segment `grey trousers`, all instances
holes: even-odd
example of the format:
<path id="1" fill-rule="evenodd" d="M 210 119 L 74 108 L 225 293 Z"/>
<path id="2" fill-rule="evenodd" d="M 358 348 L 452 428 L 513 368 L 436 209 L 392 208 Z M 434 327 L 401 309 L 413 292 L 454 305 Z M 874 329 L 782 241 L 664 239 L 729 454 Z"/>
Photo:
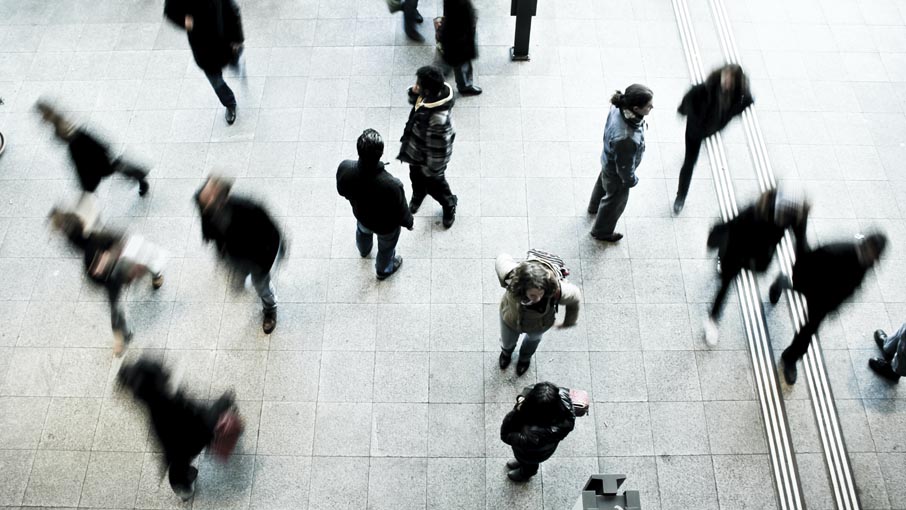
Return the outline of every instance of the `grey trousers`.
<path id="1" fill-rule="evenodd" d="M 473 85 L 473 70 L 472 61 L 468 61 L 459 66 L 453 66 L 453 70 L 457 86 L 460 91 Z"/>
<path id="2" fill-rule="evenodd" d="M 277 309 L 277 299 L 275 289 L 271 279 L 270 272 L 262 273 L 251 272 L 251 279 L 255 289 L 262 302 L 265 311 L 272 311 Z"/>
<path id="3" fill-rule="evenodd" d="M 524 334 L 522 343 L 519 354 L 519 361 L 527 361 L 531 359 L 539 344 L 545 331 L 537 332 L 519 332 L 509 327 L 502 319 L 500 319 L 501 333 L 500 339 L 501 345 L 501 349 L 510 355 L 515 349 L 520 335 Z"/>
<path id="4" fill-rule="evenodd" d="M 613 234 L 617 223 L 625 209 L 628 202 L 630 188 L 624 185 L 622 181 L 616 173 L 611 173 L 602 168 L 601 172 L 594 185 L 587 212 L 596 214 L 596 219 L 591 231 L 592 236 L 603 237 Z"/>
<path id="5" fill-rule="evenodd" d="M 883 351 L 887 357 L 891 358 L 891 367 L 894 372 L 901 376 L 906 376 L 906 362 L 903 361 L 906 356 L 906 342 L 903 341 L 906 339 L 906 323 L 904 323 L 895 334 L 889 336 L 883 347 Z"/>

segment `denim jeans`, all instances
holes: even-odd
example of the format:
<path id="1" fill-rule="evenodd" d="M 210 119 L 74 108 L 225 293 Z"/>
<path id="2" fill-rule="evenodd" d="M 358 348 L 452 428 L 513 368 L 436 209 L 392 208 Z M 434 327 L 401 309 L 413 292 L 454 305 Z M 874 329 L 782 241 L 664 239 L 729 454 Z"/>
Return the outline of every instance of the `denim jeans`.
<path id="1" fill-rule="evenodd" d="M 531 359 L 539 344 L 545 331 L 525 333 L 520 350 L 519 357 L 519 361 L 527 361 Z M 514 351 L 520 336 L 523 332 L 518 332 L 507 325 L 502 318 L 500 320 L 501 334 L 500 338 L 501 348 L 504 352 L 511 353 Z"/>
<path id="2" fill-rule="evenodd" d="M 270 272 L 261 273 L 253 272 L 252 271 L 251 276 L 252 283 L 262 302 L 265 311 L 272 311 L 277 309 L 277 299 L 275 289 L 271 280 Z"/>
<path id="3" fill-rule="evenodd" d="M 906 367 L 903 358 L 906 354 L 906 342 L 902 341 L 906 338 L 906 324 L 903 324 L 895 334 L 889 336 L 883 347 L 883 351 L 887 357 L 891 358 L 891 367 L 895 373 L 901 376 L 906 375 Z"/>
<path id="4" fill-rule="evenodd" d="M 395 248 L 401 232 L 401 227 L 397 227 L 394 231 L 388 234 L 377 234 L 363 226 L 361 223 L 357 223 L 356 236 L 356 244 L 359 251 L 363 257 L 369 254 L 373 246 L 373 239 L 376 234 L 378 241 L 378 251 L 375 261 L 375 269 L 378 274 L 387 274 L 393 272 L 393 267 L 395 255 Z"/>

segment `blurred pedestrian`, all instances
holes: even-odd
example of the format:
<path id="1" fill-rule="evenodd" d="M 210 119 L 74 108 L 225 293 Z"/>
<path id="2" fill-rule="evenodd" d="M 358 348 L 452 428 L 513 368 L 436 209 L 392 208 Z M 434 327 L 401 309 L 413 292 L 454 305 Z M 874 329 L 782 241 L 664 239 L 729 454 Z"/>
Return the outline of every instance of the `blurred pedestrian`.
<path id="1" fill-rule="evenodd" d="M 205 242 L 214 242 L 218 255 L 227 261 L 241 277 L 249 276 L 264 306 L 262 328 L 265 334 L 269 334 L 274 330 L 277 320 L 277 299 L 272 280 L 273 269 L 284 251 L 282 236 L 275 222 L 262 206 L 251 200 L 231 194 L 232 182 L 220 176 L 210 176 L 194 197 L 201 217 L 202 235 Z"/>
<path id="2" fill-rule="evenodd" d="M 413 105 L 401 139 L 401 148 L 397 158 L 410 166 L 410 177 L 412 185 L 412 195 L 410 203 L 410 211 L 414 214 L 418 211 L 426 195 L 430 195 L 443 207 L 443 224 L 445 228 L 451 227 L 455 220 L 455 213 L 458 200 L 451 190 L 445 176 L 445 172 L 451 156 L 455 132 L 452 124 L 451 113 L 454 102 L 452 87 L 445 82 L 442 71 L 434 66 L 424 66 L 418 69 L 416 84 L 408 90 L 409 100 Z"/>
<path id="3" fill-rule="evenodd" d="M 163 452 L 164 462 L 168 469 L 168 477 L 172 490 L 184 501 L 188 501 L 194 494 L 198 471 L 191 462 L 206 448 L 210 448 L 217 458 L 224 460 L 232 453 L 244 428 L 232 393 L 226 392 L 211 404 L 192 401 L 179 389 L 171 390 L 170 373 L 157 361 L 142 357 L 133 363 L 123 365 L 117 375 L 118 384 L 130 391 L 148 410 L 152 430 Z"/>
<path id="4" fill-rule="evenodd" d="M 145 240 L 140 236 L 128 236 L 120 232 L 87 230 L 84 220 L 77 213 L 54 208 L 49 215 L 52 227 L 65 235 L 73 247 L 82 253 L 85 270 L 89 280 L 100 286 L 104 287 L 107 293 L 111 314 L 111 324 L 114 335 L 114 354 L 121 355 L 126 344 L 132 340 L 133 332 L 127 323 L 125 313 L 120 302 L 120 297 L 127 286 L 134 281 L 147 273 L 151 275 L 153 289 L 159 289 L 163 284 L 163 267 L 166 255 L 163 250 Z"/>
<path id="5" fill-rule="evenodd" d="M 366 257 L 371 252 L 375 234 L 378 239 L 378 251 L 375 261 L 377 279 L 384 280 L 396 272 L 402 266 L 403 258 L 394 253 L 402 227 L 412 230 L 414 224 L 412 215 L 407 204 L 403 184 L 386 170 L 386 164 L 380 161 L 385 146 L 379 132 L 367 128 L 357 140 L 358 160 L 346 160 L 341 163 L 337 172 L 337 189 L 339 194 L 349 200 L 357 221 L 356 244 L 361 256 Z"/>
<path id="6" fill-rule="evenodd" d="M 549 382 L 542 382 L 535 385 L 525 394 L 518 396 L 513 410 L 508 413 L 502 422 L 500 434 L 502 441 L 512 447 L 515 459 L 508 461 L 506 465 L 510 470 L 507 475 L 510 480 L 517 482 L 526 482 L 539 471 L 540 464 L 551 457 L 562 440 L 573 430 L 575 422 L 575 414 L 568 390 L 557 386 Z"/>
<path id="7" fill-rule="evenodd" d="M 906 375 L 906 367 L 903 360 L 906 354 L 906 322 L 892 336 L 888 336 L 883 330 L 879 329 L 874 332 L 874 339 L 882 354 L 882 358 L 873 358 L 869 360 L 868 364 L 871 370 L 880 376 L 892 382 L 897 383 L 902 375 Z"/>
<path id="8" fill-rule="evenodd" d="M 476 38 L 477 15 L 471 0 L 443 0 L 444 15 L 438 29 L 438 47 L 445 63 L 452 67 L 458 90 L 462 95 L 480 95 L 483 90 L 474 84 L 472 60 L 478 57 Z"/>
<path id="9" fill-rule="evenodd" d="M 520 336 L 524 334 L 516 367 L 516 373 L 520 376 L 528 370 L 532 357 L 545 333 L 554 325 L 559 305 L 563 304 L 566 308 L 565 316 L 561 327 L 572 327 L 578 320 L 581 297 L 581 292 L 577 287 L 561 277 L 560 270 L 545 259 L 533 257 L 531 250 L 527 259 L 518 263 L 508 254 L 500 254 L 494 263 L 500 285 L 506 289 L 500 303 L 501 352 L 499 356 L 499 365 L 502 370 L 508 367 Z"/>
<path id="10" fill-rule="evenodd" d="M 234 0 L 165 0 L 164 15 L 177 26 L 186 30 L 190 47 L 197 65 L 205 74 L 222 104 L 226 109 L 225 116 L 226 122 L 231 125 L 235 122 L 237 102 L 233 92 L 224 80 L 222 72 L 224 67 L 231 66 L 239 75 L 244 75 L 239 59 L 243 51 L 244 37 L 239 7 Z"/>
<path id="11" fill-rule="evenodd" d="M 424 42 L 424 37 L 420 34 L 416 28 L 416 24 L 421 24 L 424 20 L 418 9 L 418 0 L 386 0 L 391 13 L 397 12 L 403 10 L 404 31 L 408 38 L 419 43 Z"/>
<path id="12" fill-rule="evenodd" d="M 597 215 L 590 234 L 594 239 L 610 242 L 616 242 L 623 238 L 623 234 L 615 232 L 616 225 L 628 202 L 629 190 L 639 182 L 636 173 L 645 151 L 645 132 L 648 126 L 643 118 L 653 110 L 653 92 L 648 87 L 638 84 L 628 86 L 625 93 L 618 91 L 611 97 L 611 108 L 606 122 L 603 139 L 604 145 L 601 158 L 601 172 L 595 183 L 588 207 L 588 213 Z"/>
<path id="13" fill-rule="evenodd" d="M 828 244 L 805 252 L 798 257 L 792 271 L 792 283 L 783 274 L 771 285 L 769 297 L 772 304 L 777 304 L 784 289 L 791 289 L 802 294 L 806 301 L 808 313 L 806 322 L 795 336 L 790 346 L 785 349 L 781 357 L 784 376 L 788 384 L 794 384 L 797 378 L 796 362 L 807 352 L 812 338 L 824 318 L 835 310 L 859 288 L 866 274 L 877 261 L 886 247 L 887 239 L 883 234 L 873 234 L 860 238 L 856 243 L 846 242 Z"/>
<path id="14" fill-rule="evenodd" d="M 680 172 L 677 193 L 673 208 L 674 214 L 679 214 L 683 208 L 690 185 L 694 167 L 697 161 L 702 143 L 704 139 L 720 131 L 735 117 L 739 115 L 754 102 L 749 89 L 748 78 L 738 64 L 728 64 L 712 71 L 704 82 L 694 85 L 686 94 L 678 108 L 678 113 L 687 117 L 685 136 L 685 158 Z"/>
<path id="15" fill-rule="evenodd" d="M 738 215 L 729 221 L 714 226 L 709 235 L 707 247 L 718 250 L 721 285 L 715 297 L 709 316 L 704 325 L 705 341 L 710 346 L 715 346 L 720 338 L 717 325 L 728 290 L 738 274 L 745 268 L 760 274 L 766 271 L 772 260 L 777 245 L 783 237 L 787 229 L 791 229 L 795 237 L 797 258 L 805 252 L 807 247 L 806 232 L 808 214 L 810 207 L 808 202 L 791 197 L 775 188 L 762 193 L 755 203 L 741 210 Z"/>
<path id="16" fill-rule="evenodd" d="M 111 159 L 109 147 L 85 129 L 76 125 L 47 101 L 41 100 L 36 103 L 36 109 L 41 115 L 42 120 L 52 125 L 57 138 L 66 143 L 68 147 L 71 159 L 75 167 L 80 185 L 84 193 L 94 193 L 102 179 L 116 173 L 134 179 L 139 185 L 138 195 L 144 196 L 150 188 L 147 179 L 148 171 L 126 161 L 120 156 Z"/>

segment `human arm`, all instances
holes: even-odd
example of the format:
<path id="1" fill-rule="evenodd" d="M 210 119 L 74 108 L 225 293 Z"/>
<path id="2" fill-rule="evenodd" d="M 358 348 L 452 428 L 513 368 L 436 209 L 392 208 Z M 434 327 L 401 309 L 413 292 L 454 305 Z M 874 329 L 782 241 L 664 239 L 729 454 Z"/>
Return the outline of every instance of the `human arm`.
<path id="1" fill-rule="evenodd" d="M 616 157 L 615 162 L 617 173 L 625 186 L 631 188 L 638 184 L 638 180 L 636 173 L 636 154 L 640 147 L 630 138 L 626 138 L 615 142 L 614 149 Z"/>
<path id="2" fill-rule="evenodd" d="M 414 219 L 406 199 L 405 190 L 401 182 L 399 183 L 398 194 L 398 208 L 400 216 L 400 225 L 405 228 L 411 231 L 414 226 Z"/>
<path id="3" fill-rule="evenodd" d="M 508 279 L 511 273 L 517 264 L 513 257 L 508 254 L 500 254 L 495 261 L 495 270 L 497 274 L 500 285 L 505 288 L 508 286 Z"/>
<path id="4" fill-rule="evenodd" d="M 426 136 L 426 159 L 425 163 L 429 170 L 435 173 L 443 172 L 446 168 L 452 153 L 452 146 L 455 134 L 448 112 L 441 112 L 431 116 L 428 124 Z"/>
<path id="5" fill-rule="evenodd" d="M 560 303 L 564 305 L 566 309 L 564 320 L 561 327 L 569 327 L 574 325 L 578 321 L 581 299 L 582 297 L 580 288 L 565 280 L 560 281 L 561 291 Z"/>
<path id="6" fill-rule="evenodd" d="M 223 10 L 224 32 L 227 41 L 231 43 L 235 49 L 242 45 L 244 41 L 244 36 L 239 7 L 234 0 L 224 0 Z"/>

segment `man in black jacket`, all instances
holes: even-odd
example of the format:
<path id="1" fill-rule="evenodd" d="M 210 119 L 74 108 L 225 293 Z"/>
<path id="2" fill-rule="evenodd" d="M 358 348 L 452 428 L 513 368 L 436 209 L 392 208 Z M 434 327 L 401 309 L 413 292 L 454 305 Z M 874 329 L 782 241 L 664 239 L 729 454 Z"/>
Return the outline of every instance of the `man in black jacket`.
<path id="1" fill-rule="evenodd" d="M 472 62 L 478 55 L 476 40 L 476 31 L 477 17 L 471 0 L 443 0 L 444 14 L 443 21 L 439 29 L 438 41 L 442 58 L 453 69 L 458 91 L 463 95 L 477 95 L 482 93 L 482 89 L 474 84 Z"/>
<path id="2" fill-rule="evenodd" d="M 575 417 L 574 408 L 567 389 L 558 387 L 550 382 L 542 382 L 535 385 L 519 396 L 513 410 L 504 418 L 500 433 L 501 440 L 512 447 L 515 459 L 507 462 L 508 476 L 513 482 L 525 482 L 537 473 L 541 463 L 551 457 L 560 443 L 574 429 Z"/>
<path id="3" fill-rule="evenodd" d="M 186 30 L 190 47 L 197 65 L 202 69 L 215 91 L 222 104 L 226 109 L 225 118 L 228 124 L 235 123 L 237 102 L 232 91 L 223 78 L 222 71 L 224 67 L 229 66 L 239 71 L 239 59 L 243 49 L 244 37 L 239 8 L 234 0 L 165 0 L 164 15 L 177 26 Z"/>
<path id="4" fill-rule="evenodd" d="M 356 244 L 362 257 L 368 256 L 373 246 L 373 238 L 376 233 L 378 240 L 378 252 L 375 263 L 378 280 L 383 280 L 395 273 L 400 267 L 403 261 L 402 257 L 394 254 L 402 226 L 412 231 L 413 225 L 413 218 L 406 201 L 405 193 L 402 183 L 385 170 L 385 163 L 380 161 L 384 147 L 380 134 L 372 129 L 366 129 L 357 140 L 358 161 L 346 160 L 341 163 L 337 172 L 337 189 L 339 194 L 349 200 L 357 221 Z"/>
<path id="5" fill-rule="evenodd" d="M 276 326 L 277 299 L 271 277 L 272 270 L 284 250 L 281 234 L 277 226 L 263 207 L 249 200 L 230 195 L 232 183 L 222 177 L 211 176 L 196 194 L 196 202 L 201 216 L 203 241 L 214 241 L 220 256 L 227 260 L 240 275 L 251 275 L 251 280 L 264 306 L 263 331 L 269 335 Z"/>
<path id="6" fill-rule="evenodd" d="M 855 243 L 835 243 L 826 245 L 804 253 L 798 257 L 793 268 L 792 283 L 781 274 L 771 286 L 769 296 L 772 304 L 777 304 L 784 289 L 791 289 L 802 294 L 807 304 L 807 321 L 781 356 L 784 376 L 788 384 L 794 384 L 797 378 L 796 362 L 807 352 L 812 337 L 816 332 L 821 322 L 827 315 L 835 310 L 859 288 L 867 272 L 877 261 L 886 247 L 887 239 L 883 234 L 872 234 L 861 238 Z"/>

